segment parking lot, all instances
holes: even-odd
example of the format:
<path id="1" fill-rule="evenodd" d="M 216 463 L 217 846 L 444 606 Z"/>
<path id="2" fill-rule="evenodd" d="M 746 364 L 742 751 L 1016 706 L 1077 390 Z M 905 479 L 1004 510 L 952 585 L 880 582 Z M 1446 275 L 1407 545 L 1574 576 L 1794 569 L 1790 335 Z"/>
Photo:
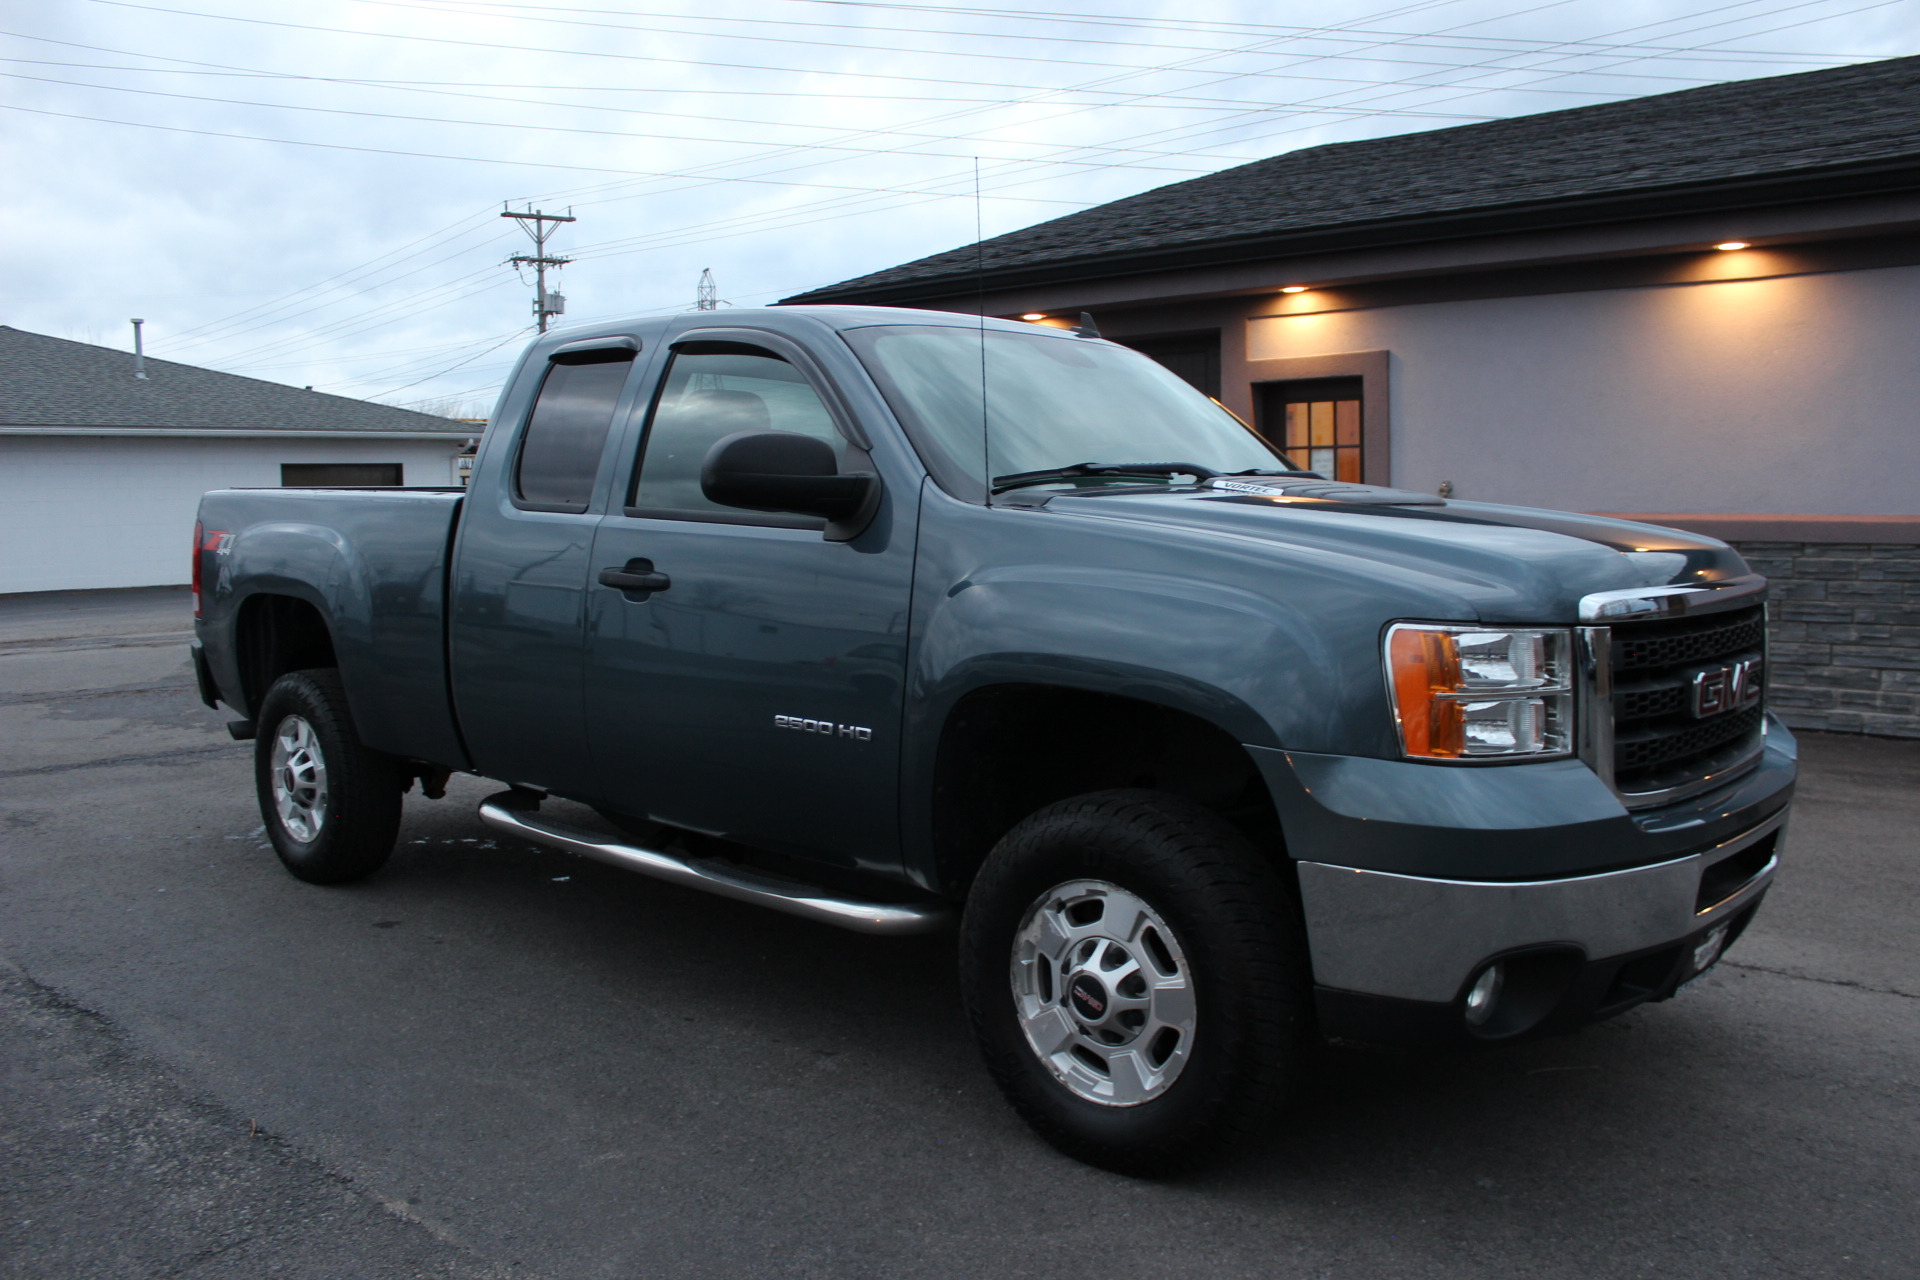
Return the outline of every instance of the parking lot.
<path id="1" fill-rule="evenodd" d="M 0 600 L 0 1276 L 975 1277 L 1914 1277 L 1920 1253 L 1920 742 L 1805 735 L 1801 794 L 1780 880 L 1755 925 L 1714 973 L 1679 998 L 1556 1041 L 1449 1059 L 1337 1054 L 1269 1147 L 1228 1166 L 1170 1183 L 1131 1181 L 1071 1163 L 1031 1136 L 999 1101 L 977 1061 L 957 1000 L 949 940 L 865 938 L 664 885 L 490 834 L 472 812 L 491 784 L 463 777 L 439 803 L 411 795 L 398 853 L 373 881 L 325 890 L 287 877 L 262 839 L 245 745 L 196 699 L 186 655 L 187 593 L 159 590 Z"/>

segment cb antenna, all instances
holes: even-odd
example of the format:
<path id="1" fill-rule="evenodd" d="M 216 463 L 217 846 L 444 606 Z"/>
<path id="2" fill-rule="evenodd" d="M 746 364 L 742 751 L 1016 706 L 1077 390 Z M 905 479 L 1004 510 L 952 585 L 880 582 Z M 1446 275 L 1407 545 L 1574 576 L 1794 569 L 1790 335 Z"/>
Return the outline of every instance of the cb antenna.
<path id="1" fill-rule="evenodd" d="M 984 238 L 979 159 L 976 155 L 973 160 L 974 193 L 976 216 L 976 278 L 980 369 L 979 378 L 981 402 L 983 470 L 986 506 L 993 506 L 993 479 L 990 445 L 990 426 L 987 395 L 987 354 L 985 313 Z"/>
<path id="2" fill-rule="evenodd" d="M 539 333 L 548 332 L 550 318 L 565 313 L 565 299 L 563 294 L 548 291 L 546 281 L 547 267 L 559 268 L 571 262 L 572 258 L 547 255 L 546 244 L 561 224 L 577 221 L 570 211 L 565 215 L 550 215 L 529 208 L 523 212 L 508 211 L 503 206 L 502 218 L 516 219 L 534 241 L 535 253 L 531 255 L 513 255 L 508 262 L 517 267 L 532 265 L 536 270 L 536 296 L 532 305 Z"/>

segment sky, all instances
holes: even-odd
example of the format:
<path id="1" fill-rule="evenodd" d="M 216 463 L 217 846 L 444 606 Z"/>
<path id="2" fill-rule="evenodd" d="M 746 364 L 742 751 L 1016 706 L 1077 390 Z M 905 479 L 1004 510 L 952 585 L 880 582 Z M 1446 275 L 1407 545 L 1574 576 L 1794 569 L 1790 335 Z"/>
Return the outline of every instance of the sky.
<path id="1" fill-rule="evenodd" d="M 1397 5 L 1377 0 L 1035 0 L 1031 8 L 819 0 L 155 0 L 0 0 L 1 324 L 131 350 L 130 317 L 143 317 L 150 356 L 456 416 L 484 416 L 532 327 L 532 277 L 507 262 L 533 246 L 504 208 L 574 214 L 552 237 L 568 324 L 689 309 L 706 268 L 725 306 L 754 306 L 1141 191 L 1291 150 L 1920 52 L 1920 0 L 1425 0 Z"/>

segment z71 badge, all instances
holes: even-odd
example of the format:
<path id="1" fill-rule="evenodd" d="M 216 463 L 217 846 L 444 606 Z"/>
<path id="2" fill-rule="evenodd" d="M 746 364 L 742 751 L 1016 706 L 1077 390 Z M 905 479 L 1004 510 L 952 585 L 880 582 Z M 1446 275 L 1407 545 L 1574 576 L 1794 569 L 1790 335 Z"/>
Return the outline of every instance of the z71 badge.
<path id="1" fill-rule="evenodd" d="M 861 742 L 871 741 L 872 728 L 838 723 L 834 721 L 775 714 L 774 721 L 776 728 L 845 738 Z"/>

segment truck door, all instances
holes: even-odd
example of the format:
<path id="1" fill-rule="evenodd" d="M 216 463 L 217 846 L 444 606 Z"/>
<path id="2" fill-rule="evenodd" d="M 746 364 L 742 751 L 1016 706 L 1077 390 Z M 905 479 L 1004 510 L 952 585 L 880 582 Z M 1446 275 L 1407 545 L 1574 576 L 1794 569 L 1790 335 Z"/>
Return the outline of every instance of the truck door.
<path id="1" fill-rule="evenodd" d="M 891 868 L 897 865 L 897 771 L 917 491 L 889 492 L 873 525 L 852 542 L 827 541 L 818 520 L 719 507 L 702 496 L 698 470 L 711 444 L 743 429 L 797 432 L 827 440 L 842 452 L 844 469 L 864 469 L 865 455 L 850 442 L 848 412 L 817 364 L 798 346 L 769 333 L 762 342 L 681 340 L 675 344 L 644 424 L 632 473 L 599 526 L 592 557 L 595 584 L 603 571 L 664 575 L 661 590 L 589 586 L 586 691 L 589 738 L 602 792 L 617 808 L 661 821 L 840 865 Z"/>
<path id="2" fill-rule="evenodd" d="M 590 776 L 582 700 L 582 643 L 591 547 L 605 488 L 603 456 L 610 452 L 609 433 L 634 365 L 636 341 L 613 338 L 578 350 L 563 347 L 523 378 L 538 391 L 503 408 L 504 435 L 485 446 L 509 451 L 503 460 L 485 459 L 476 488 L 466 501 L 456 558 L 450 647 L 458 718 L 477 767 L 490 777 L 579 795 Z"/>

